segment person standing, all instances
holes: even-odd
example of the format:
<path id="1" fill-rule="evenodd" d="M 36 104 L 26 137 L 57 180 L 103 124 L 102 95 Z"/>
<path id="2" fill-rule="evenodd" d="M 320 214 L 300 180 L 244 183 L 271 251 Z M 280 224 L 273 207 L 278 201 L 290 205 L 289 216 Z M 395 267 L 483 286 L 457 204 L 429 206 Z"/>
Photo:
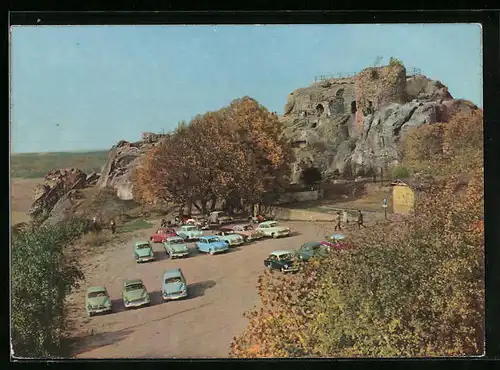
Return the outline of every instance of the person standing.
<path id="1" fill-rule="evenodd" d="M 347 225 L 349 221 L 348 219 L 348 215 L 346 210 L 344 210 L 342 216 L 342 220 L 345 226 L 346 225 Z"/>
<path id="2" fill-rule="evenodd" d="M 361 211 L 362 210 L 358 210 L 358 214 L 357 219 L 358 229 L 360 229 L 362 225 L 365 229 L 367 227 L 364 224 L 364 220 L 363 215 Z"/>
<path id="3" fill-rule="evenodd" d="M 338 231 L 336 230 L 342 231 L 341 224 L 341 212 L 339 211 L 336 215 L 334 219 L 335 225 L 334 231 Z"/>
<path id="4" fill-rule="evenodd" d="M 113 219 L 110 222 L 110 227 L 113 235 L 114 233 L 115 235 L 116 229 L 116 225 Z"/>

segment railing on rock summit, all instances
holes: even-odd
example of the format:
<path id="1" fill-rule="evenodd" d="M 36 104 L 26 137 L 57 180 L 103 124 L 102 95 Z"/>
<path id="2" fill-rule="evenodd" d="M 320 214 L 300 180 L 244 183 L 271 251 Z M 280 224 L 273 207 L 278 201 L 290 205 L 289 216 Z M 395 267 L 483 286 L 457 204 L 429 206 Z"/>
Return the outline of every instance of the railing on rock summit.
<path id="1" fill-rule="evenodd" d="M 359 73 L 357 72 L 339 72 L 339 73 L 324 75 L 319 75 L 314 78 L 315 82 L 326 81 L 333 79 L 346 78 L 354 77 Z M 410 68 L 408 69 L 407 70 L 407 76 L 412 77 L 412 76 L 421 75 L 423 71 L 419 68 Z"/>
<path id="2" fill-rule="evenodd" d="M 315 82 L 322 81 L 326 81 L 331 79 L 346 78 L 353 77 L 357 75 L 357 72 L 346 72 L 344 73 L 338 73 L 326 75 L 321 75 L 315 76 Z"/>
<path id="3" fill-rule="evenodd" d="M 407 74 L 406 75 L 411 77 L 413 76 L 420 75 L 422 74 L 422 70 L 419 68 L 411 68 L 407 70 Z"/>

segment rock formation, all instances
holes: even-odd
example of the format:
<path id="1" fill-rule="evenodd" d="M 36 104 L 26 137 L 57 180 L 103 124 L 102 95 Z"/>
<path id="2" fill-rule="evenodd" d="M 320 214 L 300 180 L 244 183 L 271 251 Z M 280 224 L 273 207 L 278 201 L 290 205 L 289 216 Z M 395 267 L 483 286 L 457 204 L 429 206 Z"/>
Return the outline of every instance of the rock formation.
<path id="1" fill-rule="evenodd" d="M 110 187 L 115 189 L 119 198 L 126 200 L 133 199 L 133 185 L 130 177 L 133 169 L 138 163 L 141 156 L 162 140 L 167 134 L 163 134 L 143 133 L 141 141 L 132 143 L 122 140 L 112 147 L 108 155 L 108 159 L 102 170 L 100 177 L 95 186 L 102 188 Z"/>
<path id="2" fill-rule="evenodd" d="M 36 187 L 34 191 L 34 202 L 29 212 L 32 219 L 38 222 L 43 222 L 49 218 L 62 199 L 71 199 L 73 193 L 78 189 L 82 189 L 92 184 L 87 181 L 88 175 L 79 169 L 71 168 L 69 169 L 60 169 L 49 172 L 45 177 L 45 183 Z"/>
<path id="3" fill-rule="evenodd" d="M 409 130 L 424 124 L 447 121 L 455 112 L 478 109 L 475 105 L 462 99 L 453 99 L 447 88 L 441 82 L 431 80 L 422 75 L 406 76 L 406 69 L 399 64 L 375 68 L 367 68 L 354 77 L 333 79 L 314 83 L 306 88 L 300 88 L 289 94 L 284 110 L 284 114 L 280 119 L 285 126 L 284 133 L 291 141 L 295 149 L 296 161 L 293 165 L 292 181 L 297 183 L 301 170 L 307 167 L 316 167 L 327 177 L 335 172 L 345 173 L 346 170 L 351 173 L 371 171 L 378 174 L 398 161 L 397 145 Z"/>

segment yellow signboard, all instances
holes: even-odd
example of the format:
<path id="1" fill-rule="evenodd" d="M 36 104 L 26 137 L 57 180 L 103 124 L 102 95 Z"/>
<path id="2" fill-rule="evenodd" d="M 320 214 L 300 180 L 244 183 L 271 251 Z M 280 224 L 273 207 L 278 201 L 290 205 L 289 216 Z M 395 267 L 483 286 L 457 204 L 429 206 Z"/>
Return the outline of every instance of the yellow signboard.
<path id="1" fill-rule="evenodd" d="M 393 187 L 393 212 L 396 213 L 406 214 L 413 210 L 415 198 L 414 191 L 410 187 L 398 185 Z"/>

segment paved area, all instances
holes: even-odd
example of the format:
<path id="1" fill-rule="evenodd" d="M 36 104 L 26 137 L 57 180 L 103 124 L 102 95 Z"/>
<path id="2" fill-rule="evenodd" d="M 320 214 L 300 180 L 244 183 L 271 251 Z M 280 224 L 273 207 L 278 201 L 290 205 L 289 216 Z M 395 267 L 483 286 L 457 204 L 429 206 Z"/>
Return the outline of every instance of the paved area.
<path id="1" fill-rule="evenodd" d="M 154 229 L 142 230 L 125 242 L 103 247 L 81 260 L 87 281 L 69 298 L 68 307 L 71 324 L 71 334 L 74 338 L 74 357 L 89 358 L 227 357 L 232 339 L 246 328 L 247 321 L 242 314 L 260 303 L 256 288 L 258 278 L 265 268 L 262 262 L 271 251 L 281 249 L 295 250 L 304 242 L 324 239 L 326 232 L 331 230 L 333 225 L 305 222 L 281 222 L 292 227 L 293 234 L 289 237 L 280 239 L 265 239 L 231 249 L 228 253 L 212 256 L 196 252 L 193 242 L 188 244 L 192 255 L 184 259 L 166 260 L 162 244 L 154 244 L 156 261 L 137 265 L 133 257 L 132 242 L 149 238 Z M 188 282 L 189 297 L 183 300 L 163 303 L 161 297 L 161 277 L 164 270 L 176 267 L 181 268 Z M 112 299 L 114 313 L 87 318 L 84 308 L 84 292 L 88 285 L 105 285 Z M 125 311 L 121 298 L 121 289 L 125 279 L 142 278 L 152 298 L 152 306 Z"/>

